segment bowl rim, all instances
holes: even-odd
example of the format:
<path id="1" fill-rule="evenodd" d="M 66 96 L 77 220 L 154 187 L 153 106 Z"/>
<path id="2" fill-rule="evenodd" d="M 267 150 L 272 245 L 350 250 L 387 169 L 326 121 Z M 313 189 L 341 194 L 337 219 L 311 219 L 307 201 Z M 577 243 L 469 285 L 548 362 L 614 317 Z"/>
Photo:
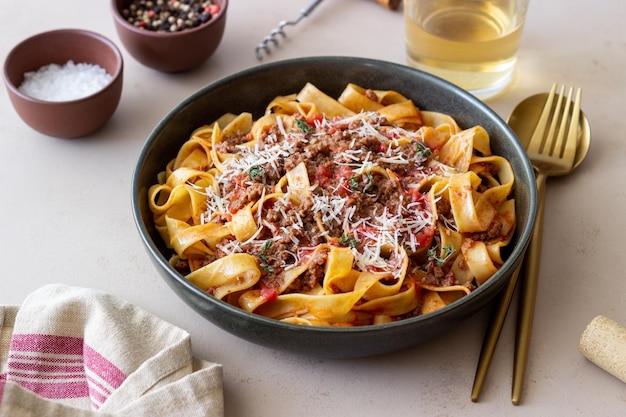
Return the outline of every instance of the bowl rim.
<path id="1" fill-rule="evenodd" d="M 111 0 L 111 8 L 113 17 L 116 23 L 133 33 L 139 35 L 158 39 L 163 38 L 174 39 L 174 38 L 187 36 L 205 29 L 225 18 L 228 7 L 229 0 L 217 0 L 222 2 L 220 12 L 210 20 L 196 27 L 175 32 L 160 32 L 149 30 L 138 29 L 127 21 L 121 14 L 117 6 L 117 0 Z"/>
<path id="2" fill-rule="evenodd" d="M 61 29 L 56 29 L 38 33 L 24 39 L 14 46 L 6 56 L 3 67 L 3 76 L 6 87 L 16 96 L 25 101 L 40 104 L 52 106 L 62 106 L 71 103 L 78 103 L 89 100 L 99 95 L 103 94 L 115 84 L 123 75 L 124 63 L 122 53 L 115 43 L 105 36 L 99 33 L 87 29 L 73 28 L 65 28 Z M 44 100 L 33 97 L 21 92 L 18 85 L 16 85 L 9 79 L 8 72 L 14 56 L 20 48 L 24 47 L 28 43 L 33 41 L 39 38 L 43 38 L 52 35 L 62 34 L 61 33 L 84 36 L 94 39 L 108 47 L 114 55 L 116 59 L 115 71 L 111 76 L 111 81 L 105 86 L 99 90 L 89 95 L 72 100 L 58 101 L 52 101 Z"/>
<path id="3" fill-rule="evenodd" d="M 496 273 L 497 279 L 490 279 L 469 294 L 456 301 L 430 313 L 400 320 L 394 322 L 371 325 L 346 327 L 324 326 L 306 326 L 285 322 L 248 312 L 211 296 L 194 285 L 171 266 L 150 237 L 148 232 L 142 228 L 142 218 L 139 199 L 142 195 L 139 182 L 143 163 L 146 159 L 159 132 L 178 114 L 198 98 L 219 87 L 252 74 L 265 72 L 283 66 L 292 66 L 302 64 L 333 63 L 366 65 L 375 67 L 380 66 L 413 72 L 420 77 L 441 88 L 450 89 L 457 95 L 490 118 L 509 136 L 515 139 L 511 143 L 520 159 L 524 171 L 530 178 L 534 178 L 534 171 L 524 149 L 513 130 L 507 124 L 493 109 L 470 93 L 451 83 L 431 74 L 398 63 L 370 58 L 342 56 L 312 56 L 281 60 L 262 64 L 227 75 L 205 85 L 182 100 L 164 116 L 150 133 L 140 151 L 133 173 L 131 185 L 131 202 L 134 220 L 142 240 L 151 257 L 179 284 L 196 296 L 221 309 L 226 310 L 236 318 L 250 320 L 261 323 L 265 326 L 286 329 L 298 333 L 338 334 L 379 332 L 422 322 L 443 319 L 447 316 L 453 316 L 455 312 L 494 286 L 504 272 L 502 267 Z M 518 230 L 517 244 L 513 246 L 505 262 L 514 264 L 509 267 L 512 272 L 515 265 L 521 261 L 532 234 L 538 205 L 536 184 L 534 180 L 525 184 L 529 192 L 528 200 L 529 204 L 528 220 L 524 230 Z"/>

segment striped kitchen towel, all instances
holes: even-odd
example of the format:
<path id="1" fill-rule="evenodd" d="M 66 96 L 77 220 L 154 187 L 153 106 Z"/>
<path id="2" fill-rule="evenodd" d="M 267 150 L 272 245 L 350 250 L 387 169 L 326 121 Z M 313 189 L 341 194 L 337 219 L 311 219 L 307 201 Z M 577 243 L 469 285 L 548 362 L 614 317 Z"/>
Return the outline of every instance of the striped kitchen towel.
<path id="1" fill-rule="evenodd" d="M 189 334 L 125 301 L 100 291 L 54 284 L 46 286 L 28 296 L 20 307 L 0 307 L 0 417 L 63 416 L 215 416 L 223 416 L 222 365 L 193 358 Z"/>

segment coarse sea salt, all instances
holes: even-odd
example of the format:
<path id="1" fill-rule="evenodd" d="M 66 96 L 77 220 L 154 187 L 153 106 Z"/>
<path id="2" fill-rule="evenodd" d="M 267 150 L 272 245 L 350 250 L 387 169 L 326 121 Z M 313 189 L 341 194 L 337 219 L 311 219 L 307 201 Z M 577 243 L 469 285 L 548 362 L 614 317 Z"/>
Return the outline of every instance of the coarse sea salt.
<path id="1" fill-rule="evenodd" d="M 98 65 L 87 63 L 75 63 L 70 59 L 65 65 L 52 64 L 44 65 L 36 71 L 29 71 L 24 74 L 24 82 L 18 87 L 21 92 L 31 97 L 42 100 L 55 102 L 75 100 L 86 97 L 103 89 L 112 79 L 111 75 L 103 68 Z"/>

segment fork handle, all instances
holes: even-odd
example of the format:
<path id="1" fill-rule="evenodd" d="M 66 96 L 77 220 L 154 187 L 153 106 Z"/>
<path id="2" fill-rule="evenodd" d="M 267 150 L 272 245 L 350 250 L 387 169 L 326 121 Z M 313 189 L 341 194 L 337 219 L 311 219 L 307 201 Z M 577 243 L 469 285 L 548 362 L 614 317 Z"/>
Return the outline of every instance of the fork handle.
<path id="1" fill-rule="evenodd" d="M 513 273 L 506 287 L 501 291 L 496 300 L 485 334 L 476 370 L 474 382 L 471 393 L 471 400 L 477 403 L 483 388 L 491 361 L 493 357 L 508 311 L 511 302 L 517 285 L 519 275 L 523 261 L 520 261 Z"/>
<path id="2" fill-rule="evenodd" d="M 521 279 L 521 297 L 516 342 L 515 346 L 512 393 L 512 403 L 517 406 L 520 402 L 525 374 L 533 323 L 535 303 L 538 283 L 538 277 L 542 245 L 543 216 L 545 204 L 545 187 L 547 176 L 539 171 L 536 177 L 538 200 L 538 208 L 533 233 L 526 253 L 525 262 Z"/>

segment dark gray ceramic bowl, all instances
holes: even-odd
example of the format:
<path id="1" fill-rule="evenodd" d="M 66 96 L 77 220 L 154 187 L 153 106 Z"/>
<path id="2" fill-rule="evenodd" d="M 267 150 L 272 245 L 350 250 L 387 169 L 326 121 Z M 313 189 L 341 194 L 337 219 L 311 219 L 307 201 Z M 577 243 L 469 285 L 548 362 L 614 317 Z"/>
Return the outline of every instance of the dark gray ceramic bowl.
<path id="1" fill-rule="evenodd" d="M 370 356 L 400 350 L 426 341 L 449 330 L 486 305 L 507 283 L 529 240 L 537 205 L 534 173 L 523 149 L 512 130 L 488 106 L 464 91 L 440 79 L 402 65 L 368 59 L 339 57 L 312 57 L 261 65 L 221 79 L 203 88 L 179 104 L 161 121 L 148 138 L 139 157 L 133 179 L 132 199 L 135 221 L 142 239 L 155 266 L 175 293 L 197 312 L 214 324 L 239 337 L 264 346 L 318 357 L 337 358 Z M 255 118 L 262 114 L 266 104 L 276 96 L 299 91 L 308 80 L 333 97 L 338 96 L 347 83 L 352 82 L 367 88 L 396 90 L 413 99 L 420 109 L 445 112 L 454 116 L 461 127 L 481 125 L 491 134 L 493 152 L 511 160 L 516 178 L 515 193 L 517 217 L 517 231 L 505 264 L 493 277 L 471 294 L 433 313 L 388 324 L 352 328 L 308 327 L 286 323 L 252 314 L 215 299 L 189 282 L 168 264 L 169 254 L 154 227 L 151 213 L 148 207 L 147 189 L 155 183 L 157 175 L 176 154 L 179 148 L 196 127 L 213 121 L 226 112 L 254 111 Z"/>

